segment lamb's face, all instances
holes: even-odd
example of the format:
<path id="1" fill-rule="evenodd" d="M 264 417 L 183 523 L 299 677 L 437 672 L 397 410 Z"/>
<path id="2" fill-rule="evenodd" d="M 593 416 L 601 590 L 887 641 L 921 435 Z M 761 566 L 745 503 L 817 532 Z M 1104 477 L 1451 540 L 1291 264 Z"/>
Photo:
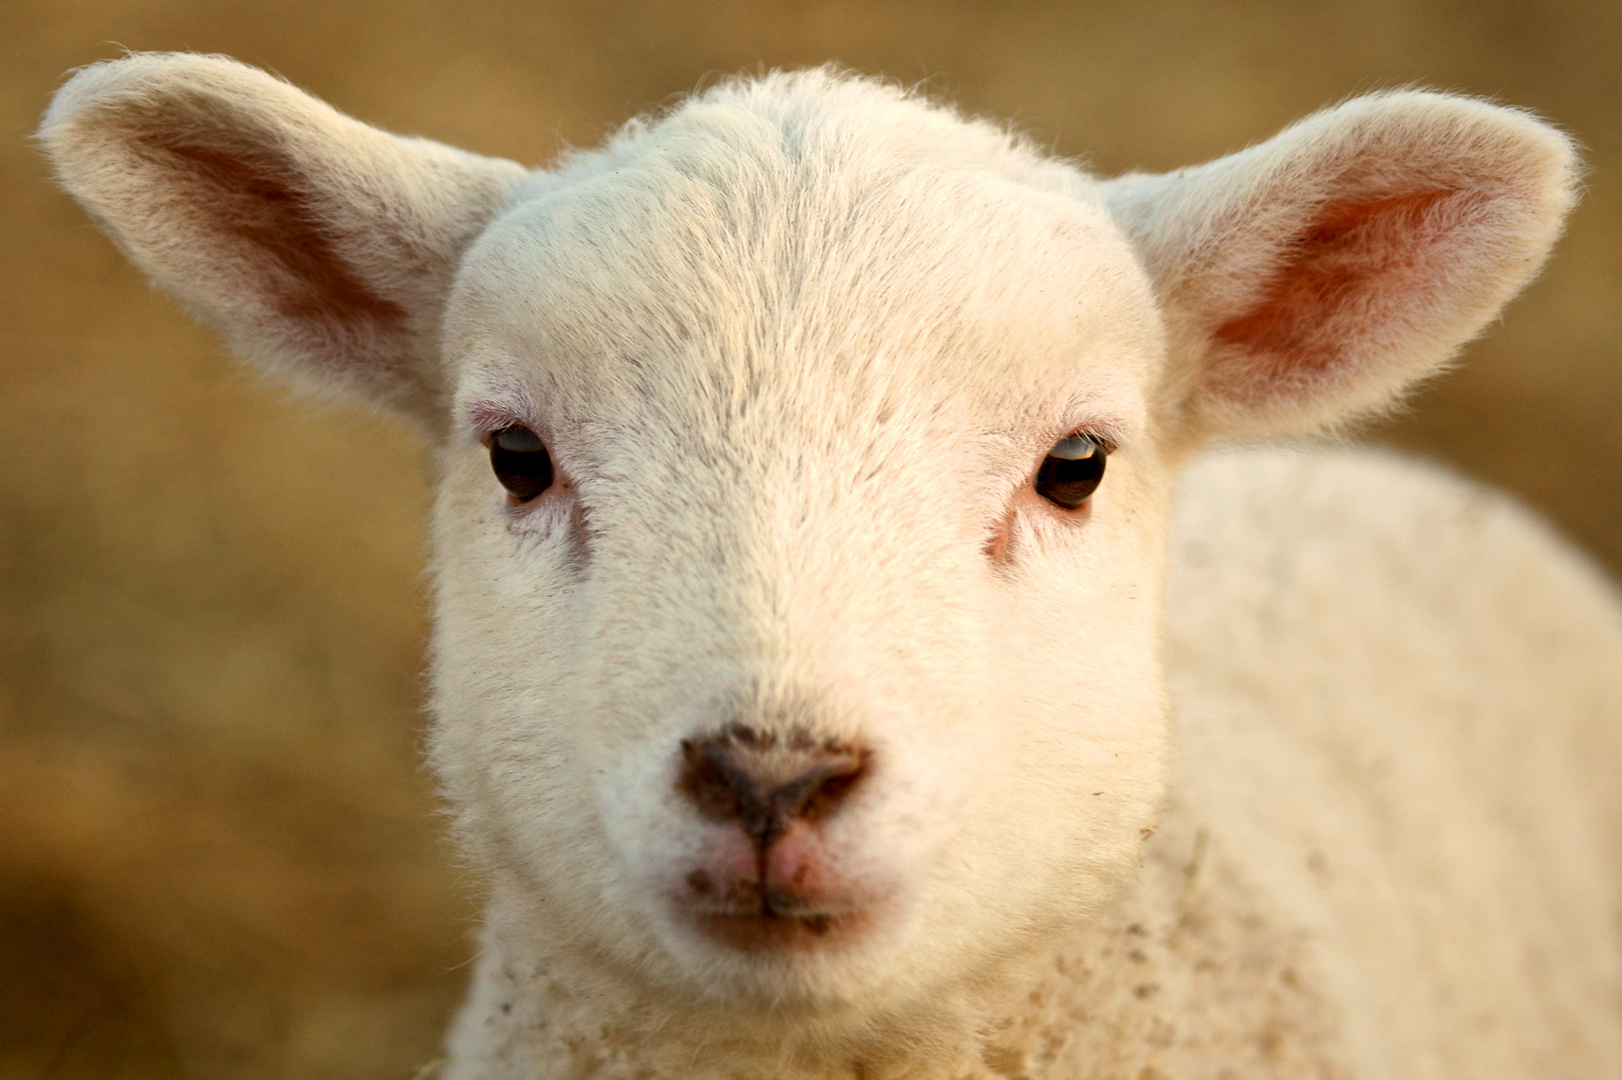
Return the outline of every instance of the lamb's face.
<path id="1" fill-rule="evenodd" d="M 1129 870 L 1159 798 L 1163 726 L 1156 634 L 1165 478 L 1146 401 L 1163 349 L 1150 289 L 1121 235 L 1078 175 L 1053 169 L 1047 191 L 977 164 L 938 168 L 869 142 L 878 164 L 749 143 L 710 156 L 657 129 L 630 150 L 548 180 L 490 228 L 463 266 L 448 318 L 458 428 L 445 450 L 436 519 L 439 582 L 435 756 L 483 854 L 532 904 L 537 932 L 614 961 L 625 973 L 725 1000 L 797 1001 L 807 1007 L 917 995 L 982 969 L 1098 905 Z M 1088 504 L 1068 510 L 1039 495 L 1032 480 L 1056 443 L 1079 433 L 1109 450 L 1107 475 Z M 541 436 L 555 470 L 551 488 L 524 502 L 503 490 L 487 449 L 493 433 L 518 426 Z"/>

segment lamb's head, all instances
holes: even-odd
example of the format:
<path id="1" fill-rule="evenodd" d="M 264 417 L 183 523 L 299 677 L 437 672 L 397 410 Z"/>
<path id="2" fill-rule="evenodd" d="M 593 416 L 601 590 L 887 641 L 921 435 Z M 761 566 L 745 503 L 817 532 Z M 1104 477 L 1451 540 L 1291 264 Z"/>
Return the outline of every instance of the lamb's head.
<path id="1" fill-rule="evenodd" d="M 891 992 L 891 979 L 962 968 L 1101 898 L 1128 869 L 1157 803 L 1163 731 L 1154 639 L 1165 468 L 1147 414 L 1163 349 L 1152 289 L 1095 191 L 1073 170 L 1040 163 L 993 129 L 961 125 L 873 85 L 815 74 L 726 87 L 524 186 L 466 256 L 446 316 L 456 419 L 438 509 L 437 759 L 481 846 L 579 940 L 603 941 L 636 969 L 750 997 Z M 1071 492 L 1109 456 L 1109 481 L 1091 501 L 1043 499 L 1031 477 L 1065 439 Z M 521 475 L 504 492 L 496 472 L 551 469 L 544 492 Z"/>
<path id="2" fill-rule="evenodd" d="M 858 1017 L 977 981 L 1095 909 L 1129 876 L 1160 801 L 1168 734 L 1156 653 L 1168 479 L 1178 460 L 1210 437 L 1302 432 L 1381 405 L 1444 360 L 1538 269 L 1571 200 L 1573 156 L 1564 137 L 1520 114 L 1464 99 L 1410 92 L 1361 99 L 1306 120 L 1268 143 L 1195 170 L 1101 183 L 1009 136 L 883 85 L 821 71 L 725 83 L 543 174 L 370 129 L 255 71 L 212 57 L 138 56 L 83 71 L 60 94 L 41 133 L 62 179 L 138 263 L 218 325 L 249 356 L 305 384 L 381 402 L 416 420 L 439 441 L 434 757 L 476 855 L 523 932 L 619 979 L 697 1000 Z"/>

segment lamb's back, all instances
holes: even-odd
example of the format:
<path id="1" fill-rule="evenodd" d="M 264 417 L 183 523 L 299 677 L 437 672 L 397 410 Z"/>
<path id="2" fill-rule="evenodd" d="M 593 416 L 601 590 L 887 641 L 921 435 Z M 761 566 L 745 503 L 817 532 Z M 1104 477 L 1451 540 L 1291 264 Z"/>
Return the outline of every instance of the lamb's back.
<path id="1" fill-rule="evenodd" d="M 1181 743 L 1172 821 L 1233 861 L 1284 921 L 1306 936 L 1339 1005 L 1346 1043 L 1359 1076 L 1543 1078 L 1622 1076 L 1622 1010 L 1619 1006 L 1618 857 L 1622 846 L 1622 607 L 1612 586 L 1581 554 L 1507 497 L 1436 468 L 1376 450 L 1230 451 L 1196 460 L 1181 479 L 1173 529 L 1167 652 Z"/>

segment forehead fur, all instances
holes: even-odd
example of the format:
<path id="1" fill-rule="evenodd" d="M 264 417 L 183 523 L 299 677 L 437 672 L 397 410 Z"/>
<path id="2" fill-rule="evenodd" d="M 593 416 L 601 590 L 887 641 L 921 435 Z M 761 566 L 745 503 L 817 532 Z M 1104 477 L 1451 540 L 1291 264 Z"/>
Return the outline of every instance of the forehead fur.
<path id="1" fill-rule="evenodd" d="M 1129 428 L 1140 418 L 1145 378 L 1160 355 L 1160 330 L 1147 281 L 1088 175 L 994 124 L 971 120 L 883 82 L 820 69 L 724 82 L 655 119 L 632 121 L 601 149 L 573 154 L 558 170 L 531 176 L 469 255 L 450 311 L 451 352 L 462 368 L 462 403 L 513 394 L 534 395 L 563 421 L 611 413 L 629 423 L 687 424 L 692 410 L 739 402 L 828 400 L 831 386 L 866 412 L 896 410 L 988 418 L 994 413 L 1062 412 L 1084 398 Z"/>

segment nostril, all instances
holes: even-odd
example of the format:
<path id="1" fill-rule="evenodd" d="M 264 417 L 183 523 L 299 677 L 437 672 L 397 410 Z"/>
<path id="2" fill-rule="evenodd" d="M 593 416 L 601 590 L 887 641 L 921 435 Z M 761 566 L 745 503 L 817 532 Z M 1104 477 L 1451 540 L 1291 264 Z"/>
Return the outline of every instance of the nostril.
<path id="1" fill-rule="evenodd" d="M 827 815 L 852 789 L 863 774 L 865 763 L 864 755 L 846 752 L 827 754 L 796 777 L 778 788 L 774 796 L 780 808 L 790 819 L 817 820 Z"/>
<path id="2" fill-rule="evenodd" d="M 750 729 L 734 728 L 714 738 L 681 742 L 683 765 L 677 786 L 703 815 L 715 821 L 738 821 L 762 849 L 798 821 L 815 822 L 829 815 L 850 793 L 868 771 L 869 753 L 863 748 L 832 740 L 819 743 L 803 737 L 786 742 Z"/>
<path id="3" fill-rule="evenodd" d="M 721 820 L 737 818 L 747 813 L 750 806 L 759 801 L 760 794 L 752 785 L 748 776 L 740 772 L 724 748 L 713 741 L 697 742 L 682 740 L 681 747 L 685 763 L 678 786 L 706 817 Z"/>

